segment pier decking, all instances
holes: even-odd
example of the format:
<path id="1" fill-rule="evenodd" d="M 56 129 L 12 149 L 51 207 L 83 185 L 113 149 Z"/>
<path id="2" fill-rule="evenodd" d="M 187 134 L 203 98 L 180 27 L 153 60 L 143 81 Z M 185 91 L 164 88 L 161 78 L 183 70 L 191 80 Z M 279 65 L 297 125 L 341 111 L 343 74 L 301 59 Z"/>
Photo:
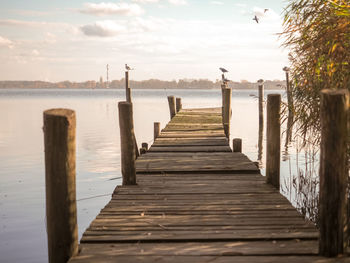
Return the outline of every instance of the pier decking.
<path id="1" fill-rule="evenodd" d="M 181 110 L 166 126 L 145 155 L 141 155 L 136 161 L 137 173 L 137 186 L 117 186 L 111 200 L 100 213 L 85 232 L 81 240 L 79 255 L 72 258 L 69 262 L 73 263 L 88 262 L 175 262 L 191 263 L 202 262 L 298 262 L 350 262 L 347 258 L 335 258 L 331 259 L 318 257 L 318 232 L 312 223 L 305 220 L 279 191 L 266 183 L 259 170 L 244 154 L 232 152 L 222 126 L 221 108 L 210 108 L 206 109 L 191 109 Z"/>

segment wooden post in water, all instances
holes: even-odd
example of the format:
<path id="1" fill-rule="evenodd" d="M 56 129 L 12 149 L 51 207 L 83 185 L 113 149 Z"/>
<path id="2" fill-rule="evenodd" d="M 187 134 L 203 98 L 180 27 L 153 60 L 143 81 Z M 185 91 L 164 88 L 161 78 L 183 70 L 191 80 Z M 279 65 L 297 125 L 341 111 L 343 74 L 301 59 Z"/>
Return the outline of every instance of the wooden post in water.
<path id="1" fill-rule="evenodd" d="M 258 102 L 259 120 L 259 127 L 262 127 L 263 130 L 264 122 L 263 106 L 264 100 L 264 82 L 261 78 L 259 81 L 258 79 Z"/>
<path id="2" fill-rule="evenodd" d="M 121 167 L 123 180 L 122 185 L 136 185 L 136 176 L 135 159 L 136 155 L 135 150 L 135 139 L 133 121 L 133 117 L 132 104 L 128 102 L 118 102 L 119 116 L 120 133 L 121 149 Z"/>
<path id="3" fill-rule="evenodd" d="M 174 96 L 168 96 L 168 101 L 170 113 L 170 119 L 172 119 L 176 114 L 175 98 Z"/>
<path id="4" fill-rule="evenodd" d="M 241 153 L 242 151 L 242 139 L 238 138 L 234 138 L 233 141 L 233 152 L 237 152 Z"/>
<path id="5" fill-rule="evenodd" d="M 156 139 L 160 134 L 160 122 L 154 122 L 154 142 Z"/>
<path id="6" fill-rule="evenodd" d="M 266 157 L 266 179 L 267 183 L 271 184 L 279 190 L 280 186 L 280 110 L 281 98 L 280 94 L 269 94 L 267 101 L 267 131 L 266 135 L 267 139 L 266 144 L 267 144 Z"/>
<path id="7" fill-rule="evenodd" d="M 225 88 L 223 92 L 224 92 L 224 105 L 223 124 L 226 137 L 229 138 L 230 134 L 230 127 L 231 109 L 231 108 L 232 88 Z"/>
<path id="8" fill-rule="evenodd" d="M 44 134 L 45 156 L 45 164 L 46 204 L 47 231 L 48 241 L 48 254 L 50 263 L 65 263 L 78 252 L 78 234 L 77 219 L 76 196 L 76 173 L 75 169 L 76 159 L 76 146 L 75 139 L 76 123 L 75 112 L 68 109 L 52 109 L 44 112 Z"/>
<path id="9" fill-rule="evenodd" d="M 224 106 L 225 102 L 224 97 L 224 90 L 226 87 L 226 85 L 225 84 L 221 84 L 221 88 L 222 102 L 222 121 L 224 125 L 224 119 L 223 121 L 224 115 Z"/>
<path id="10" fill-rule="evenodd" d="M 146 149 L 147 151 L 148 149 L 148 143 L 143 142 L 141 145 L 141 147 Z"/>
<path id="11" fill-rule="evenodd" d="M 346 253 L 347 237 L 347 206 L 348 198 L 346 189 L 348 184 L 347 150 L 348 140 L 348 129 L 347 125 L 349 110 L 349 94 L 347 90 L 323 90 L 321 93 L 321 110 L 320 114 L 321 122 L 320 185 L 319 194 L 319 224 L 320 228 L 319 249 L 320 255 L 331 257 L 340 254 Z"/>
<path id="12" fill-rule="evenodd" d="M 131 90 L 129 86 L 129 71 L 125 71 L 125 81 L 126 97 L 126 101 L 130 103 L 132 102 L 131 95 Z"/>
<path id="13" fill-rule="evenodd" d="M 182 108 L 182 103 L 181 98 L 176 98 L 176 113 L 178 113 Z"/>

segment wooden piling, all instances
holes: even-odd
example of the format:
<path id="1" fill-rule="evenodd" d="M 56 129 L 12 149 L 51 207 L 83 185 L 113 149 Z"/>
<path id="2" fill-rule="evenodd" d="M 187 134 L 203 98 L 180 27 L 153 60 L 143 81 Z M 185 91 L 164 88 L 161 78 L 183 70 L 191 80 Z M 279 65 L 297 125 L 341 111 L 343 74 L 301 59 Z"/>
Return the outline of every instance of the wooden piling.
<path id="1" fill-rule="evenodd" d="M 259 127 L 262 127 L 263 130 L 264 122 L 263 106 L 264 100 L 264 89 L 263 80 L 259 80 L 258 83 L 258 102 L 259 120 Z"/>
<path id="2" fill-rule="evenodd" d="M 230 134 L 230 127 L 231 109 L 231 108 L 232 88 L 225 88 L 223 92 L 224 92 L 224 105 L 223 124 L 226 137 L 229 138 Z"/>
<path id="3" fill-rule="evenodd" d="M 148 149 L 148 143 L 144 142 L 141 144 L 141 147 L 146 149 L 147 151 Z"/>
<path id="4" fill-rule="evenodd" d="M 174 96 L 168 96 L 168 101 L 170 113 L 170 119 L 172 119 L 176 114 L 175 98 Z"/>
<path id="5" fill-rule="evenodd" d="M 182 103 L 181 98 L 176 98 L 176 113 L 180 111 L 182 108 Z"/>
<path id="6" fill-rule="evenodd" d="M 267 125 L 266 142 L 267 146 L 266 155 L 266 179 L 267 183 L 271 184 L 278 189 L 280 188 L 280 110 L 281 98 L 280 94 L 269 94 L 267 101 Z"/>
<path id="7" fill-rule="evenodd" d="M 49 263 L 65 263 L 78 252 L 78 234 L 77 219 L 76 196 L 76 173 L 75 169 L 76 157 L 76 146 L 75 139 L 76 123 L 75 112 L 68 109 L 52 109 L 44 112 L 44 134 L 45 156 L 45 164 L 46 204 L 46 209 Z"/>
<path id="8" fill-rule="evenodd" d="M 232 143 L 233 147 L 231 148 L 233 148 L 233 152 L 237 152 L 241 153 L 242 151 L 242 139 L 238 138 L 234 138 L 233 141 L 233 145 Z"/>
<path id="9" fill-rule="evenodd" d="M 121 167 L 123 180 L 122 185 L 136 185 L 136 178 L 135 159 L 136 155 L 135 150 L 135 137 L 134 132 L 133 119 L 132 104 L 128 102 L 118 102 L 119 114 L 120 135 L 121 147 Z"/>
<path id="10" fill-rule="evenodd" d="M 160 122 L 154 122 L 154 140 L 156 140 L 156 139 L 160 134 Z"/>
<path id="11" fill-rule="evenodd" d="M 347 128 L 349 105 L 349 92 L 346 90 L 323 90 L 321 93 L 321 110 L 320 114 L 321 122 L 320 185 L 319 194 L 319 224 L 320 228 L 319 249 L 320 255 L 331 257 L 340 254 L 346 253 L 347 237 L 347 206 L 348 198 L 346 189 L 348 184 L 347 149 L 348 141 L 348 128 Z"/>
<path id="12" fill-rule="evenodd" d="M 222 102 L 222 118 L 224 118 L 224 106 L 225 102 L 224 97 L 224 90 L 226 87 L 226 85 L 224 84 L 222 84 L 221 87 Z"/>
<path id="13" fill-rule="evenodd" d="M 126 97 L 126 101 L 130 103 L 132 103 L 131 92 L 131 90 L 129 86 L 129 72 L 127 71 L 125 71 L 125 81 Z"/>
<path id="14" fill-rule="evenodd" d="M 141 148 L 140 149 L 140 155 L 145 154 L 147 151 L 147 149 L 143 147 Z"/>

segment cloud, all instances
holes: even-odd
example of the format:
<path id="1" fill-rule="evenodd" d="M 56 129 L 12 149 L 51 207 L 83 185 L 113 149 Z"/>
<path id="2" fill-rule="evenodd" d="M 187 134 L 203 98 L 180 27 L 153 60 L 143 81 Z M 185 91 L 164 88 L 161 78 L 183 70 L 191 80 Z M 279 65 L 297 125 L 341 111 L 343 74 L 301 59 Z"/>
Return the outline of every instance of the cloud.
<path id="1" fill-rule="evenodd" d="M 246 4 L 242 3 L 236 3 L 235 6 L 243 8 L 247 6 Z"/>
<path id="2" fill-rule="evenodd" d="M 168 2 L 174 5 L 187 5 L 188 4 L 186 0 L 168 0 Z"/>
<path id="3" fill-rule="evenodd" d="M 0 47 L 6 47 L 11 49 L 12 47 L 13 49 L 13 42 L 10 40 L 1 36 L 0 37 Z"/>
<path id="4" fill-rule="evenodd" d="M 95 4 L 97 3 L 85 3 L 84 6 L 85 8 L 79 11 L 82 13 L 100 16 L 107 15 L 118 15 L 131 16 L 140 15 L 144 13 L 144 11 L 138 4 L 118 3 L 106 3 L 102 2 L 102 3 Z"/>
<path id="5" fill-rule="evenodd" d="M 34 49 L 32 51 L 32 55 L 35 56 L 39 56 L 40 54 L 40 52 L 38 50 Z"/>
<path id="6" fill-rule="evenodd" d="M 224 3 L 220 1 L 211 1 L 210 3 L 214 5 L 223 5 Z"/>
<path id="7" fill-rule="evenodd" d="M 119 24 L 114 21 L 109 20 L 106 20 L 102 21 L 98 21 L 93 24 L 87 25 L 85 25 L 81 27 L 80 28 L 83 33 L 88 36 L 109 37 L 115 36 L 120 34 L 126 31 L 126 28 L 122 25 Z"/>
<path id="8" fill-rule="evenodd" d="M 45 42 L 49 44 L 53 44 L 57 42 L 57 38 L 56 35 L 49 32 L 46 33 Z"/>
<path id="9" fill-rule="evenodd" d="M 133 2 L 142 3 L 156 3 L 160 1 L 158 0 L 132 0 Z"/>

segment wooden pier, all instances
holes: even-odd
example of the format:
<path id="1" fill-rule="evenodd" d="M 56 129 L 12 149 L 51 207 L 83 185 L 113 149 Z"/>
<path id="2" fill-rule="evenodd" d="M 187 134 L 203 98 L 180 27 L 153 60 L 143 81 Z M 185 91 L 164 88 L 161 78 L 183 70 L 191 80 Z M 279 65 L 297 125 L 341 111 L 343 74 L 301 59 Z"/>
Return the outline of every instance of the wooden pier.
<path id="1" fill-rule="evenodd" d="M 78 255 L 68 261 L 72 263 L 89 262 L 186 262 L 190 263 L 203 262 L 329 262 L 350 262 L 347 258 L 324 258 L 318 256 L 318 232 L 313 224 L 305 220 L 278 190 L 266 183 L 257 166 L 242 153 L 232 152 L 223 129 L 221 108 L 209 108 L 205 109 L 185 109 L 177 113 L 162 131 L 148 151 L 136 160 L 137 185 L 117 186 L 110 201 L 91 224 L 82 237 Z"/>

